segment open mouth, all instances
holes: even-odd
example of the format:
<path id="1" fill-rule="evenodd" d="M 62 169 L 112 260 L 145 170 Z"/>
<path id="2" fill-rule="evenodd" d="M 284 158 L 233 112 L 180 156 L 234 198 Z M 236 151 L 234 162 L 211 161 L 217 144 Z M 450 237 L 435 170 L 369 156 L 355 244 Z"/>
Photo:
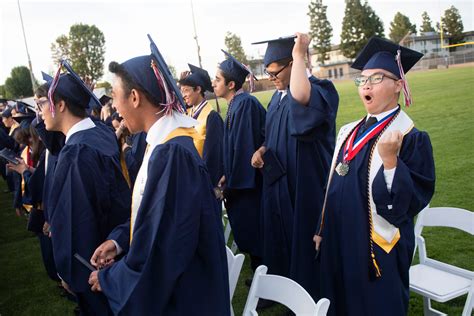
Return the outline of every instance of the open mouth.
<path id="1" fill-rule="evenodd" d="M 365 95 L 364 97 L 366 101 L 371 101 L 372 99 L 373 98 L 369 95 Z"/>

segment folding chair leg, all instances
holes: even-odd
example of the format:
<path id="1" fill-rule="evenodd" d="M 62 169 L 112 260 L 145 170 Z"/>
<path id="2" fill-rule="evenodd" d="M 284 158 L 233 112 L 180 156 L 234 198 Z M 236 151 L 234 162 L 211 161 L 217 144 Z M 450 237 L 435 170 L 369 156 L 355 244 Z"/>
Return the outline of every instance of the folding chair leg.
<path id="1" fill-rule="evenodd" d="M 473 298 L 474 294 L 474 282 L 472 285 L 471 283 L 471 288 L 468 294 L 464 308 L 462 315 L 463 316 L 468 316 L 472 315 L 473 308 L 474 303 Z"/>
<path id="2" fill-rule="evenodd" d="M 439 311 L 432 308 L 430 299 L 426 297 L 423 297 L 424 315 L 425 316 L 447 316 L 447 314 L 445 314 Z"/>

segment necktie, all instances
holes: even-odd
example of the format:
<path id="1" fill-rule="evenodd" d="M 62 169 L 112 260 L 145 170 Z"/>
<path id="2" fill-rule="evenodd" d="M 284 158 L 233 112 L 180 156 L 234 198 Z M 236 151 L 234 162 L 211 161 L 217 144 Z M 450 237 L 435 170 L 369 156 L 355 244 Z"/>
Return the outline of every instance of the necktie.
<path id="1" fill-rule="evenodd" d="M 366 121 L 364 125 L 364 129 L 366 130 L 372 126 L 373 125 L 377 123 L 377 118 L 373 116 L 370 116 Z"/>

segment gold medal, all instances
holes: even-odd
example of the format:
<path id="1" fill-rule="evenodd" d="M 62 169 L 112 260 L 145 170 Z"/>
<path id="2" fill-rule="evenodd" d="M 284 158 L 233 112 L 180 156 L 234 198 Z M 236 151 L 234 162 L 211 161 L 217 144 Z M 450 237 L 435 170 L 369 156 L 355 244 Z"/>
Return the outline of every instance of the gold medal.
<path id="1" fill-rule="evenodd" d="M 349 164 L 345 162 L 341 162 L 336 166 L 335 171 L 336 171 L 338 175 L 343 176 L 347 175 L 347 174 L 349 171 Z"/>

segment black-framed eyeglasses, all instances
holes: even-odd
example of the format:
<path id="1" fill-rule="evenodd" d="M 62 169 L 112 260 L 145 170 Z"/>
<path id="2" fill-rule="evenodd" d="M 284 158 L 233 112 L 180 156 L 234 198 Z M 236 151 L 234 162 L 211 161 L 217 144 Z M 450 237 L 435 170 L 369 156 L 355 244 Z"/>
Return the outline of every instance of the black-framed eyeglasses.
<path id="1" fill-rule="evenodd" d="M 393 80 L 398 81 L 399 79 L 387 75 L 383 73 L 375 73 L 369 76 L 359 76 L 354 79 L 355 84 L 357 87 L 361 87 L 365 85 L 368 81 L 372 84 L 378 84 L 382 82 L 385 77 Z"/>
<path id="2" fill-rule="evenodd" d="M 289 62 L 279 70 L 276 72 L 268 72 L 265 68 L 264 73 L 264 74 L 273 79 L 278 79 L 278 75 L 286 68 L 292 63 L 290 62 Z"/>
<path id="3" fill-rule="evenodd" d="M 42 109 L 44 105 L 44 104 L 49 103 L 49 100 L 47 99 L 43 99 L 45 100 L 40 100 L 36 101 L 37 106 L 39 110 L 43 110 Z"/>

